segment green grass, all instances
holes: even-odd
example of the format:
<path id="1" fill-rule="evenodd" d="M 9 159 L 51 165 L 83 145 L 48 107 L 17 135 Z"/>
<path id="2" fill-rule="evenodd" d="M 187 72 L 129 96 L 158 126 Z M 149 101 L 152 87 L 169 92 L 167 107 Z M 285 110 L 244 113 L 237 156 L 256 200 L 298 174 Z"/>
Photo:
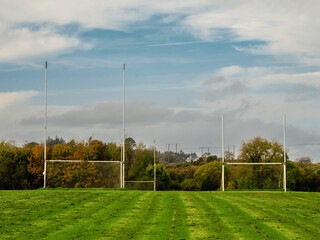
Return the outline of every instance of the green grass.
<path id="1" fill-rule="evenodd" d="M 236 192 L 183 192 L 175 191 L 167 192 L 133 191 L 92 189 L 51 189 L 47 190 L 15 191 L 0 191 L 0 239 L 319 239 L 320 233 L 320 193 L 287 192 L 289 193 L 260 191 Z"/>

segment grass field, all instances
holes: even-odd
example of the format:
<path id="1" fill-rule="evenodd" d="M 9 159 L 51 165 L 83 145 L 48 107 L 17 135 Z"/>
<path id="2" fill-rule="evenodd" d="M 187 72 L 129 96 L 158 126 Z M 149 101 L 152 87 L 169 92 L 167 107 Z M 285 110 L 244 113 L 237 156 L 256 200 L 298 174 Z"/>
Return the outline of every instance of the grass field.
<path id="1" fill-rule="evenodd" d="M 320 239 L 320 193 L 313 193 L 291 192 L 287 193 L 277 192 L 181 192 L 177 191 L 165 192 L 135 191 L 117 190 L 83 189 L 61 190 L 10 191 L 0 191 L 0 239 L 267 239 Z"/>

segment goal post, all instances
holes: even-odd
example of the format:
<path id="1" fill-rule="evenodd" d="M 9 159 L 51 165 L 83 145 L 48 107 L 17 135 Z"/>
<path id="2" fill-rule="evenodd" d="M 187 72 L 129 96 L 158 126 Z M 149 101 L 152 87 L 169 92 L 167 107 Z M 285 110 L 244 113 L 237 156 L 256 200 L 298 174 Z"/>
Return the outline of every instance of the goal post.
<path id="1" fill-rule="evenodd" d="M 50 160 L 47 159 L 47 107 L 48 103 L 47 98 L 47 81 L 48 65 L 46 60 L 45 62 L 45 96 L 44 103 L 45 101 L 44 108 L 44 131 L 43 135 L 44 139 L 44 147 L 43 178 L 44 176 L 43 183 L 43 188 L 47 188 L 47 167 L 48 163 L 93 163 L 91 164 L 98 163 L 118 163 L 119 165 L 119 188 L 124 188 L 125 176 L 124 178 L 125 172 L 124 173 L 125 163 L 125 137 L 123 140 L 123 145 L 121 149 L 121 160 L 119 161 L 115 161 L 93 160 L 68 160 L 64 159 Z M 125 119 L 125 114 L 124 116 L 125 110 L 125 95 L 123 95 L 123 138 L 125 135 Z M 125 63 L 123 66 L 123 84 L 125 83 L 124 75 L 125 67 Z M 125 94 L 125 85 L 123 85 L 123 90 L 123 94 Z"/>
<path id="2" fill-rule="evenodd" d="M 156 152 L 155 141 L 154 139 L 153 154 L 153 180 L 143 180 L 139 181 L 138 179 L 137 181 L 131 180 L 127 180 L 129 181 L 124 180 L 124 186 L 125 188 L 125 183 L 142 183 L 140 184 L 147 183 L 153 183 L 153 191 L 156 191 L 156 183 L 157 179 L 156 174 Z"/>
<path id="3" fill-rule="evenodd" d="M 283 162 L 251 162 L 253 163 L 245 162 L 225 162 L 224 151 L 224 117 L 223 113 L 221 117 L 222 123 L 222 137 L 221 135 L 222 142 L 222 164 L 221 183 L 221 190 L 225 192 L 225 166 L 228 165 L 283 165 L 283 191 L 285 192 L 287 191 L 286 184 L 286 115 L 283 116 L 283 142 L 284 140 L 283 149 L 283 153 L 284 155 Z"/>

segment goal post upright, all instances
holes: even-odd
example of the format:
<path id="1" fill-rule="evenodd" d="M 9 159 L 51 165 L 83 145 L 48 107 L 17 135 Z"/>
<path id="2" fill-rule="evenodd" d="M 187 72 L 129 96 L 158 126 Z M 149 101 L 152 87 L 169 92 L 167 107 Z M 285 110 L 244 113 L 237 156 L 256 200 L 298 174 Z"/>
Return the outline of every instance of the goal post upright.
<path id="1" fill-rule="evenodd" d="M 154 142 L 154 191 L 156 191 L 156 152 L 155 139 Z"/>
<path id="2" fill-rule="evenodd" d="M 121 138 L 120 146 L 121 152 L 120 150 L 120 154 L 119 169 L 120 173 L 119 174 L 120 179 L 119 184 L 119 188 L 122 188 L 123 183 L 122 176 L 122 166 L 123 168 L 122 163 L 122 159 L 123 155 L 122 151 L 123 151 L 122 139 Z"/>
<path id="3" fill-rule="evenodd" d="M 223 113 L 221 117 L 222 123 L 222 167 L 221 182 L 221 188 L 223 192 L 224 190 L 224 163 L 225 165 L 224 160 L 225 160 L 224 157 L 225 159 L 224 154 L 224 117 Z"/>
<path id="4" fill-rule="evenodd" d="M 123 153 L 122 162 L 122 186 L 120 187 L 124 188 L 125 186 L 125 64 L 123 64 L 123 148 L 122 155 Z"/>
<path id="5" fill-rule="evenodd" d="M 285 193 L 287 191 L 286 182 L 286 159 L 287 161 L 286 156 L 286 116 L 284 113 L 283 120 L 283 136 L 284 140 L 283 149 L 284 158 L 283 165 L 283 189 Z"/>
<path id="6" fill-rule="evenodd" d="M 46 188 L 46 184 L 47 166 L 46 146 L 47 134 L 47 60 L 45 63 L 45 99 L 44 116 L 44 169 L 43 173 L 44 179 L 44 183 L 43 188 Z"/>

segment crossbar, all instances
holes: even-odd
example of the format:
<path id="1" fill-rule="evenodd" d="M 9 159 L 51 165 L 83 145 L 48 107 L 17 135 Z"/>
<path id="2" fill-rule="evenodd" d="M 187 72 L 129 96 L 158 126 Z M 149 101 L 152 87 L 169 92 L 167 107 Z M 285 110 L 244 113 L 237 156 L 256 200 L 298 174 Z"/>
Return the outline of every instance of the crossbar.
<path id="1" fill-rule="evenodd" d="M 120 161 L 109 161 L 91 160 L 85 161 L 87 160 L 45 160 L 48 162 L 82 162 L 97 163 L 120 163 Z"/>
<path id="2" fill-rule="evenodd" d="M 153 183 L 155 181 L 124 181 L 129 183 L 132 182 L 130 183 L 141 182 L 148 182 Z"/>
<path id="3" fill-rule="evenodd" d="M 243 163 L 245 162 L 241 163 L 237 162 L 238 163 L 225 162 L 222 164 L 227 165 L 281 165 L 285 163 L 282 162 L 278 162 L 268 163 L 262 162 L 264 163 L 260 162 L 262 163 Z"/>

